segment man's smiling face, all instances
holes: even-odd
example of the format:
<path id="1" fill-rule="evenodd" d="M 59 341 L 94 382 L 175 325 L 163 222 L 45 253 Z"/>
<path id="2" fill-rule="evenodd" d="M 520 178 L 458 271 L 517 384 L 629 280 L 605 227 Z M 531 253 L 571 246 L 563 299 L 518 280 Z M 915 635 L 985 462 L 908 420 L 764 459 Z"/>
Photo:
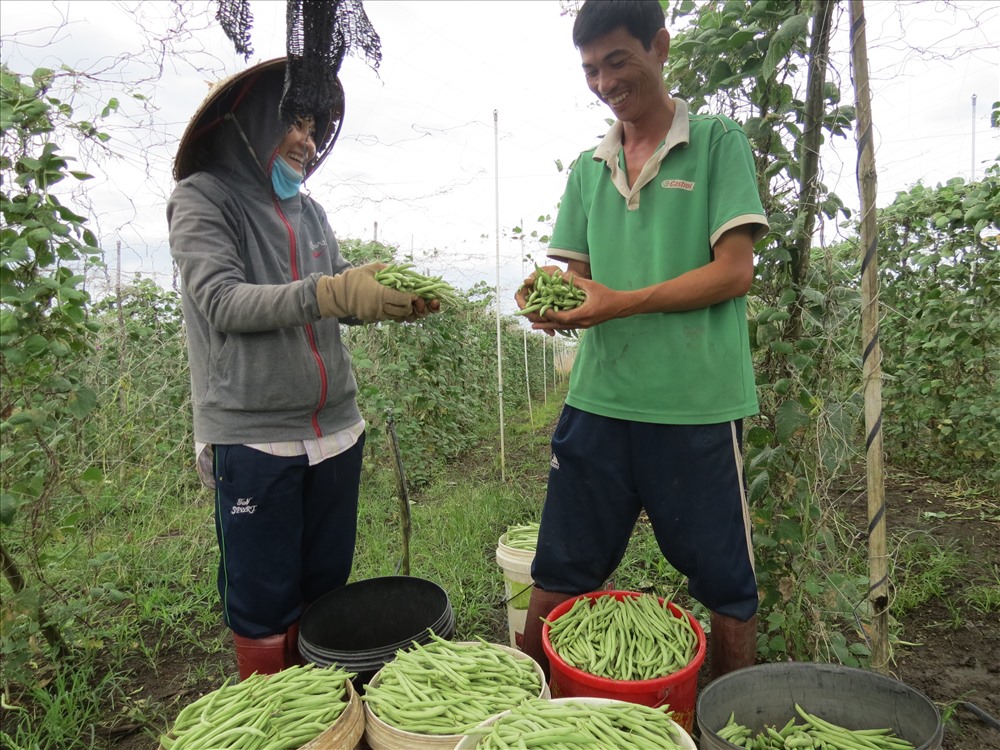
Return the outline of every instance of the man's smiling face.
<path id="1" fill-rule="evenodd" d="M 650 49 L 646 50 L 638 39 L 630 34 L 624 26 L 580 47 L 582 65 L 588 85 L 598 98 L 607 104 L 618 119 L 624 122 L 634 122 L 642 117 L 662 96 L 662 67 L 666 60 L 669 47 L 669 33 L 664 29 L 654 37 Z"/>

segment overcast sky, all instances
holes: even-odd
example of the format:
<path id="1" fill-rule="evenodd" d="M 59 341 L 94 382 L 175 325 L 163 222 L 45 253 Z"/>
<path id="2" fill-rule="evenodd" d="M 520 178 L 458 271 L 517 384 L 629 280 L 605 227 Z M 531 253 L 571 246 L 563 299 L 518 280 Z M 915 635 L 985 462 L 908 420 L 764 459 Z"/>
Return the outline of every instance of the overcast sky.
<path id="1" fill-rule="evenodd" d="M 340 74 L 347 93 L 346 119 L 336 149 L 309 183 L 312 194 L 325 206 L 338 236 L 380 240 L 415 254 L 425 268 L 467 288 L 479 280 L 496 283 L 497 222 L 500 226 L 501 298 L 509 298 L 520 279 L 523 255 L 543 256 L 536 243 L 512 241 L 509 230 L 523 222 L 528 230 L 548 231 L 536 218 L 554 213 L 566 176 L 558 170 L 605 132 L 607 112 L 587 90 L 570 36 L 572 21 L 558 0 L 515 0 L 455 2 L 368 0 L 364 6 L 382 41 L 383 63 L 376 73 L 359 58 L 348 58 Z M 117 160 L 80 156 L 96 179 L 87 185 L 94 225 L 113 264 L 115 243 L 123 243 L 122 267 L 171 283 L 163 204 L 173 186 L 169 168 L 179 136 L 212 81 L 255 62 L 284 54 L 284 1 L 251 0 L 253 58 L 246 64 L 214 20 L 214 2 L 30 2 L 0 1 L 3 61 L 17 73 L 64 64 L 91 73 L 90 88 L 72 99 L 80 115 L 114 95 L 121 101 L 121 113 L 107 122 Z M 990 106 L 1000 98 L 1000 3 L 984 0 L 900 2 L 870 0 L 865 3 L 871 62 L 880 206 L 919 180 L 931 185 L 951 177 L 979 175 L 1000 153 L 998 131 L 989 129 Z M 857 205 L 853 135 L 823 153 L 824 178 L 848 205 Z M 847 59 L 847 4 L 840 4 L 833 55 L 845 101 L 854 101 Z M 150 98 L 149 110 L 122 85 L 147 79 L 132 88 Z"/>

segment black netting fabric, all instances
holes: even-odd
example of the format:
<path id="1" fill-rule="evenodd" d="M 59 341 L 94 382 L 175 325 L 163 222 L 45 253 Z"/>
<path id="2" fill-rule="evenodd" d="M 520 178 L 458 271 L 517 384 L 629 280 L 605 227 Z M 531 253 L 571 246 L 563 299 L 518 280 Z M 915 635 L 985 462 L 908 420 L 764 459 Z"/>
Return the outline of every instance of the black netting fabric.
<path id="1" fill-rule="evenodd" d="M 281 106 L 281 114 L 284 121 L 290 123 L 300 116 L 342 110 L 342 92 L 336 79 L 346 53 L 360 48 L 369 65 L 377 69 L 381 61 L 381 43 L 364 10 L 361 0 L 286 0 L 286 40 L 287 58 L 285 88 Z M 247 58 L 251 55 L 250 32 L 252 21 L 248 0 L 218 0 L 217 18 L 238 52 Z"/>
<path id="2" fill-rule="evenodd" d="M 329 110 L 339 111 L 342 107 L 341 94 L 336 78 L 347 51 L 360 48 L 370 65 L 377 69 L 381 61 L 381 43 L 364 10 L 361 0 L 286 0 L 287 54 L 285 89 L 281 105 L 281 115 L 286 122 L 292 122 L 296 117 Z"/>
<path id="3" fill-rule="evenodd" d="M 249 7 L 249 0 L 219 0 L 216 16 L 228 38 L 233 42 L 236 50 L 244 55 L 244 59 L 249 59 L 253 52 L 250 42 L 250 31 L 253 19 Z"/>

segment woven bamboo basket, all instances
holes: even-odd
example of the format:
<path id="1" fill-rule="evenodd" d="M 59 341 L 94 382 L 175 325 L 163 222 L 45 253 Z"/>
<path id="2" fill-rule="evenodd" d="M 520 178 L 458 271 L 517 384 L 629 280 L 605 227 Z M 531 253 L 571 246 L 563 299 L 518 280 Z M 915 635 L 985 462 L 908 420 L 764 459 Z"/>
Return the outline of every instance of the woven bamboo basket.
<path id="1" fill-rule="evenodd" d="M 303 746 L 299 750 L 354 750 L 358 748 L 365 731 L 365 715 L 361 700 L 350 681 L 347 681 L 348 704 L 337 721 L 324 732 Z"/>
<path id="2" fill-rule="evenodd" d="M 347 680 L 347 705 L 336 721 L 325 731 L 298 749 L 300 750 L 360 750 L 365 728 L 365 713 L 361 701 L 350 680 Z M 158 745 L 159 750 L 164 750 L 163 745 Z"/>
<path id="3" fill-rule="evenodd" d="M 418 734 L 402 730 L 380 719 L 369 706 L 365 705 L 365 741 L 369 750 L 454 750 L 463 735 L 438 735 Z M 506 652 L 519 659 L 526 659 L 532 662 L 541 684 L 539 698 L 548 699 L 551 695 L 541 667 L 527 655 L 516 649 L 500 644 L 489 644 L 496 648 Z M 370 685 L 378 686 L 381 676 L 381 670 L 371 680 Z M 478 645 L 478 642 L 463 642 L 470 646 Z"/>

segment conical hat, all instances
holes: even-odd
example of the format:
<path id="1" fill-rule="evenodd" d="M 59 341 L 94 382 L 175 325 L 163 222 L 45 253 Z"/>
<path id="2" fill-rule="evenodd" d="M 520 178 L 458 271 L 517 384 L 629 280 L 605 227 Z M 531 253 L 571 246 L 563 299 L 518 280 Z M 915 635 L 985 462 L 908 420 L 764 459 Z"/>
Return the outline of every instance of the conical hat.
<path id="1" fill-rule="evenodd" d="M 282 57 L 260 63 L 213 84 L 181 136 L 173 166 L 173 177 L 179 182 L 203 167 L 203 150 L 210 142 L 211 134 L 223 121 L 226 115 L 233 111 L 252 88 L 255 82 L 262 73 L 277 70 L 284 70 L 286 58 Z M 310 173 L 315 170 L 332 149 L 343 121 L 344 97 L 339 77 L 335 77 L 334 81 L 340 93 L 340 106 L 330 112 L 328 117 L 316 116 L 316 156 L 309 168 Z"/>

